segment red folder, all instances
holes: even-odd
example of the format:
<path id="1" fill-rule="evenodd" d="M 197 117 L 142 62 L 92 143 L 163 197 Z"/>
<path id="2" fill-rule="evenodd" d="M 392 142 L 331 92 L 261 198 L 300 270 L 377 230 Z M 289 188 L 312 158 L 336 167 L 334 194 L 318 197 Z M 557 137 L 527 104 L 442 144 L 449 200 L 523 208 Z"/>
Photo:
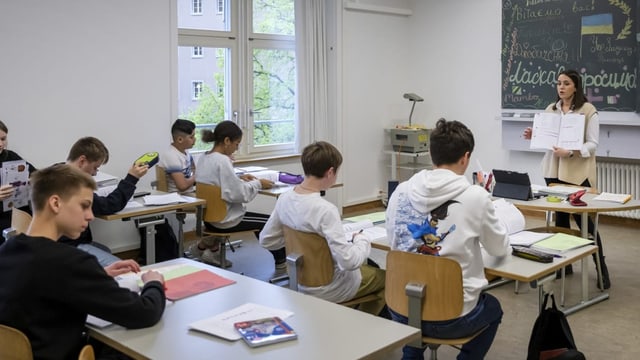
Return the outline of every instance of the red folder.
<path id="1" fill-rule="evenodd" d="M 199 271 L 165 281 L 165 290 L 166 298 L 173 301 L 182 299 L 191 296 L 235 283 L 235 280 L 228 279 L 203 269 Z"/>

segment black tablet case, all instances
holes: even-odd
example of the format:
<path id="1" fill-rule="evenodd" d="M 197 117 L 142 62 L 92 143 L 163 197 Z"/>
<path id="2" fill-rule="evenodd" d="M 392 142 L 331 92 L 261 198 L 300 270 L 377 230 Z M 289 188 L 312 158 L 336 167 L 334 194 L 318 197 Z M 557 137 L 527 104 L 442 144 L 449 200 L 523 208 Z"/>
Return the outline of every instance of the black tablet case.
<path id="1" fill-rule="evenodd" d="M 498 197 L 522 200 L 528 200 L 532 198 L 530 178 L 527 173 L 520 173 L 512 171 L 500 170 L 495 170 L 494 168 L 493 173 L 495 183 L 493 191 L 493 196 Z"/>

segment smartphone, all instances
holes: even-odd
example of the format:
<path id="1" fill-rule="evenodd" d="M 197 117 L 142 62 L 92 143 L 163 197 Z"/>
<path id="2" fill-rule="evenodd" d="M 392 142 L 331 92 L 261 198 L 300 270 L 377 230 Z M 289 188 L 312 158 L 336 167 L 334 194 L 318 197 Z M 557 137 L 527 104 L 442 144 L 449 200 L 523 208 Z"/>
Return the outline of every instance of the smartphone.
<path id="1" fill-rule="evenodd" d="M 150 167 L 158 163 L 159 159 L 159 155 L 158 152 L 148 152 L 139 157 L 135 162 L 135 164 L 146 164 Z"/>

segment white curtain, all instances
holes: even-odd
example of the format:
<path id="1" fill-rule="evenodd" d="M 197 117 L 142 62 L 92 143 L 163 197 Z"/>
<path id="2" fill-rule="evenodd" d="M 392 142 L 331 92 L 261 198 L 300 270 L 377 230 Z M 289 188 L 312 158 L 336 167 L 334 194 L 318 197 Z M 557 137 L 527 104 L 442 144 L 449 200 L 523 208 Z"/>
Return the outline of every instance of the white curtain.
<path id="1" fill-rule="evenodd" d="M 300 130 L 299 142 L 296 147 L 301 151 L 304 146 L 313 141 L 324 140 L 335 144 L 337 136 L 335 129 L 335 121 L 328 121 L 328 91 L 327 50 L 326 9 L 325 0 L 295 0 L 296 11 L 296 39 L 298 82 L 298 122 Z"/>

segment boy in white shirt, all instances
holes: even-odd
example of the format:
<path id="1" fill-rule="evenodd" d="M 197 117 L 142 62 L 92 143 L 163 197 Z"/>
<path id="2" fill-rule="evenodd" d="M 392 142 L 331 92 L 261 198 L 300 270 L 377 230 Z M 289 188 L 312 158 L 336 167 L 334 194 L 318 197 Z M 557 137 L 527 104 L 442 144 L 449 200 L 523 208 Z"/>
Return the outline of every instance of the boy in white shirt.
<path id="1" fill-rule="evenodd" d="M 457 359 L 483 359 L 491 346 L 503 314 L 500 304 L 496 298 L 481 289 L 487 284 L 480 245 L 492 256 L 502 256 L 508 254 L 509 244 L 507 230 L 496 216 L 490 194 L 480 186 L 471 185 L 464 176 L 474 147 L 473 133 L 461 122 L 439 119 L 431 133 L 429 145 L 434 169 L 421 171 L 399 185 L 390 197 L 386 212 L 387 233 L 392 249 L 428 254 L 424 256 L 442 256 L 454 259 L 461 265 L 464 291 L 464 307 L 459 317 L 450 321 L 422 322 L 422 335 L 443 338 L 457 338 L 469 336 L 486 327 L 482 333 L 462 347 Z M 423 349 L 405 345 L 403 349 L 403 360 L 423 359 Z M 407 318 L 390 310 L 393 319 L 407 324 Z M 387 268 L 390 273 L 395 269 Z"/>
<path id="2" fill-rule="evenodd" d="M 271 252 L 284 248 L 283 225 L 304 232 L 316 233 L 327 240 L 334 262 L 334 279 L 329 285 L 318 287 L 300 287 L 300 291 L 332 302 L 341 302 L 372 293 L 378 295 L 380 300 L 361 304 L 358 309 L 378 316 L 385 306 L 384 294 L 385 278 L 385 271 L 366 264 L 371 249 L 370 240 L 362 233 L 353 234 L 353 241 L 347 241 L 339 212 L 336 206 L 321 197 L 321 193 L 335 184 L 338 169 L 342 163 L 342 156 L 334 146 L 326 142 L 320 141 L 306 146 L 301 156 L 301 160 L 305 176 L 304 181 L 293 189 L 280 196 L 274 210 L 260 235 L 260 244 Z"/>
<path id="3" fill-rule="evenodd" d="M 195 123 L 189 120 L 177 119 L 172 126 L 171 131 L 173 141 L 169 149 L 160 156 L 159 165 L 164 168 L 166 173 L 168 189 L 169 192 L 178 192 L 182 194 L 194 193 L 195 175 L 195 165 L 192 157 L 187 151 L 192 148 L 195 143 Z"/>

